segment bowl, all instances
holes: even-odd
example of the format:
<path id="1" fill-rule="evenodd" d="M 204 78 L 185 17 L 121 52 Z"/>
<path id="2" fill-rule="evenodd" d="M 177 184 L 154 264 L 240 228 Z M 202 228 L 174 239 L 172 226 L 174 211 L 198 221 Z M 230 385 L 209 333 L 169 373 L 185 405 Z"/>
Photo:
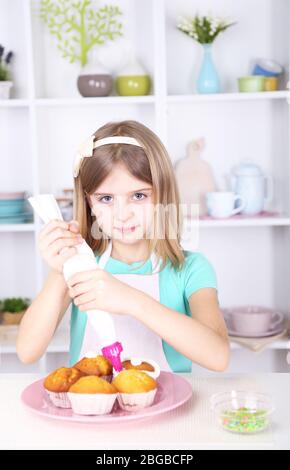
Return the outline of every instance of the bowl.
<path id="1" fill-rule="evenodd" d="M 276 77 L 267 77 L 266 75 L 265 80 L 265 91 L 274 91 L 278 90 L 278 78 Z"/>
<path id="2" fill-rule="evenodd" d="M 212 395 L 210 400 L 211 404 L 211 408 L 215 415 L 218 424 L 225 430 L 233 433 L 248 434 L 252 434 L 260 432 L 268 428 L 270 422 L 271 416 L 275 409 L 271 396 L 267 394 L 253 391 L 233 390 L 225 392 L 219 393 Z"/>
<path id="3" fill-rule="evenodd" d="M 111 75 L 107 74 L 90 74 L 86 75 L 79 75 L 77 82 L 77 86 L 80 94 L 84 97 L 100 97 L 109 96 L 113 88 L 113 79 Z"/>
<path id="4" fill-rule="evenodd" d="M 149 75 L 120 75 L 116 77 L 116 90 L 119 95 L 124 96 L 139 96 L 148 95 L 150 90 L 151 84 L 151 80 Z"/>
<path id="5" fill-rule="evenodd" d="M 8 200 L 17 199 L 24 199 L 26 195 L 26 192 L 24 191 L 20 191 L 22 192 L 0 192 L 0 200 L 5 200 L 10 199 Z"/>
<path id="6" fill-rule="evenodd" d="M 223 314 L 228 328 L 241 336 L 248 336 L 252 337 L 259 336 L 263 333 L 267 333 L 272 331 L 283 323 L 284 317 L 283 313 L 267 307 L 246 305 L 247 306 L 242 306 L 223 309 Z"/>
<path id="7" fill-rule="evenodd" d="M 266 59 L 257 59 L 255 66 L 254 64 L 253 74 L 256 75 L 262 75 L 266 77 L 277 77 L 283 73 L 283 66 L 275 61 L 274 60 Z"/>
<path id="8" fill-rule="evenodd" d="M 263 76 L 254 75 L 250 76 L 246 76 L 238 78 L 238 83 L 240 93 L 241 92 L 260 92 L 265 90 L 265 77 Z"/>
<path id="9" fill-rule="evenodd" d="M 25 199 L 4 199 L 0 200 L 0 216 L 8 216 L 17 215 L 22 214 L 25 208 Z"/>

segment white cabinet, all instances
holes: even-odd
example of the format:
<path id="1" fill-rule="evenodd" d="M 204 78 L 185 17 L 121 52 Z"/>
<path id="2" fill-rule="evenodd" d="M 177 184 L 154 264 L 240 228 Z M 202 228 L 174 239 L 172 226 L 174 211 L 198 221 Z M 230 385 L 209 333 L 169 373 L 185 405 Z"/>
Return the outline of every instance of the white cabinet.
<path id="1" fill-rule="evenodd" d="M 275 197 L 270 209 L 278 212 L 278 216 L 259 219 L 216 221 L 200 221 L 198 248 L 194 246 L 193 239 L 184 241 L 185 248 L 201 250 L 212 262 L 217 272 L 221 305 L 260 304 L 281 309 L 289 315 L 290 305 L 290 290 L 288 286 L 290 249 L 289 144 L 289 105 L 290 93 L 285 87 L 289 71 L 289 25 L 290 13 L 288 0 L 149 0 L 145 2 L 126 0 L 116 2 L 123 11 L 124 41 L 134 46 L 135 53 L 152 77 L 153 85 L 150 96 L 141 97 L 118 97 L 114 91 L 113 96 L 102 98 L 83 98 L 78 94 L 76 83 L 79 67 L 62 59 L 55 42 L 37 16 L 39 1 L 21 0 L 2 0 L 0 6 L 1 43 L 15 52 L 13 69 L 15 82 L 11 100 L 0 102 L 0 149 L 1 161 L 0 190 L 26 190 L 31 193 L 48 192 L 56 193 L 73 184 L 71 171 L 74 152 L 77 145 L 100 126 L 111 120 L 136 119 L 153 129 L 167 146 L 173 162 L 184 156 L 187 141 L 204 135 L 207 142 L 205 157 L 213 167 L 218 184 L 222 186 L 225 174 L 243 158 L 252 158 L 268 173 L 273 174 L 275 185 Z M 34 224 L 6 226 L 0 225 L 0 254 L 2 262 L 0 289 L 0 297 L 24 295 L 34 297 L 41 288 L 47 272 L 40 258 L 37 246 L 37 234 L 41 225 L 37 216 Z M 220 16 L 229 16 L 239 23 L 220 36 L 214 45 L 214 59 L 222 81 L 223 92 L 216 95 L 196 95 L 194 86 L 201 60 L 201 48 L 176 28 L 177 17 L 186 14 L 207 13 L 208 9 Z M 237 77 L 249 74 L 252 61 L 258 57 L 267 57 L 279 61 L 286 69 L 282 90 L 266 93 L 237 93 Z M 254 368 L 263 370 L 261 359 L 234 346 L 232 369 L 236 371 Z M 286 342 L 280 341 L 267 351 L 269 370 L 286 370 Z M 54 362 L 50 355 L 67 351 L 68 343 L 62 332 L 68 329 L 69 317 L 68 313 L 60 331 L 50 348 L 48 360 Z M 2 343 L 2 371 L 9 360 L 9 369 L 27 370 L 27 366 L 16 365 L 14 346 Z M 273 357 L 280 348 L 278 361 Z M 41 363 L 45 369 L 45 357 Z"/>

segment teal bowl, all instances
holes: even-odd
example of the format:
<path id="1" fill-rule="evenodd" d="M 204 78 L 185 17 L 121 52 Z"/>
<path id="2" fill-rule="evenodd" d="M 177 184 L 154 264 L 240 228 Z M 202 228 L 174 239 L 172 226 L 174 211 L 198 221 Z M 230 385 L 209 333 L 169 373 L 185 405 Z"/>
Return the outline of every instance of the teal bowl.
<path id="1" fill-rule="evenodd" d="M 238 79 L 238 83 L 239 91 L 242 92 L 260 92 L 265 91 L 265 77 L 263 76 L 253 75 L 251 76 L 247 76 L 241 77 Z"/>
<path id="2" fill-rule="evenodd" d="M 0 200 L 0 216 L 8 216 L 13 215 L 20 214 L 24 211 L 25 205 L 25 199 L 7 199 L 5 200 Z"/>

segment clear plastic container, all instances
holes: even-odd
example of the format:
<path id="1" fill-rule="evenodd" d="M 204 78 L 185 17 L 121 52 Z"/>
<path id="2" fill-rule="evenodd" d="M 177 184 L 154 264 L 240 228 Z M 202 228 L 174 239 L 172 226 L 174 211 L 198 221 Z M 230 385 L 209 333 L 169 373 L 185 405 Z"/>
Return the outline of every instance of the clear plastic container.
<path id="1" fill-rule="evenodd" d="M 235 433 L 250 434 L 260 432 L 266 429 L 270 423 L 271 416 L 275 409 L 271 396 L 265 393 L 237 390 L 232 390 L 227 392 L 218 393 L 211 396 L 211 408 L 215 414 L 218 422 L 223 429 Z"/>

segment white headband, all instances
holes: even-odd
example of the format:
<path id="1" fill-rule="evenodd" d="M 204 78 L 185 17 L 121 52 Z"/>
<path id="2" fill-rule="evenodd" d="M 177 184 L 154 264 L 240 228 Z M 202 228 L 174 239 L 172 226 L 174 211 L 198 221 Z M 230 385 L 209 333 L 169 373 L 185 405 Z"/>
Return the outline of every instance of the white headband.
<path id="1" fill-rule="evenodd" d="M 98 140 L 94 142 L 95 135 L 88 137 L 88 139 L 79 146 L 74 162 L 73 167 L 73 175 L 75 178 L 78 176 L 80 168 L 83 158 L 88 157 L 92 157 L 94 149 L 103 145 L 110 144 L 114 144 L 118 143 L 135 145 L 144 148 L 135 138 L 124 136 L 114 136 L 108 137 Z"/>

